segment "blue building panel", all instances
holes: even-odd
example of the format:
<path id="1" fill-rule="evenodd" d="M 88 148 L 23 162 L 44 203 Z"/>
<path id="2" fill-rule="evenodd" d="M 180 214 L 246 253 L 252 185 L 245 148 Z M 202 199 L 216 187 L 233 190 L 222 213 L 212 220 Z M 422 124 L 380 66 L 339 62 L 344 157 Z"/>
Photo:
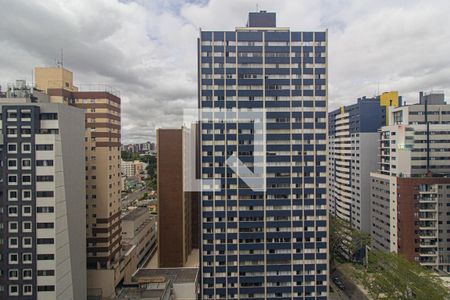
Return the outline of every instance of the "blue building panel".
<path id="1" fill-rule="evenodd" d="M 327 106 L 326 32 L 293 32 L 286 28 L 238 28 L 234 31 L 201 31 L 199 41 L 199 61 L 204 64 L 199 68 L 200 108 L 237 108 L 239 113 L 259 111 L 267 122 L 263 124 L 262 132 L 256 130 L 256 120 L 214 120 L 210 122 L 200 122 L 201 132 L 202 165 L 201 170 L 202 178 L 215 178 L 219 184 L 219 190 L 202 190 L 201 250 L 201 272 L 207 280 L 201 280 L 201 299 L 317 299 L 327 298 L 328 255 L 321 250 L 327 248 L 327 233 L 319 230 L 318 226 L 327 228 L 326 213 L 326 200 L 321 198 L 326 188 L 326 170 L 319 164 L 327 158 L 316 151 L 325 151 L 327 134 L 326 114 Z M 235 157 L 251 171 L 257 172 L 265 187 L 263 191 L 253 190 L 242 176 L 242 166 L 236 170 L 226 164 L 230 156 Z M 317 286 L 305 286 L 305 278 L 297 276 L 299 272 L 319 265 L 323 266 L 310 276 Z M 315 264 L 306 263 L 308 259 L 315 260 Z M 304 210 L 309 205 L 317 208 Z M 304 249 L 314 250 L 305 254 Z M 313 242 L 306 242 L 308 237 Z"/>

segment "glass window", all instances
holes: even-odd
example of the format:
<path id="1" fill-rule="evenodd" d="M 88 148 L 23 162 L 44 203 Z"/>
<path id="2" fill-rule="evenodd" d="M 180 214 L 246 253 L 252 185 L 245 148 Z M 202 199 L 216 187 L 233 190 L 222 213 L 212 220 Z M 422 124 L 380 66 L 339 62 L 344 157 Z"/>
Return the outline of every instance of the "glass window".
<path id="1" fill-rule="evenodd" d="M 32 223 L 29 221 L 26 221 L 22 222 L 22 231 L 25 232 L 31 232 L 32 230 Z"/>
<path id="2" fill-rule="evenodd" d="M 31 200 L 31 190 L 22 190 L 22 200 Z"/>
<path id="3" fill-rule="evenodd" d="M 8 169 L 12 170 L 17 169 L 17 159 L 8 159 Z"/>
<path id="4" fill-rule="evenodd" d="M 23 295 L 32 295 L 32 285 L 23 285 Z"/>
<path id="5" fill-rule="evenodd" d="M 8 216 L 17 216 L 18 214 L 18 207 L 16 206 L 9 206 L 8 209 Z"/>
<path id="6" fill-rule="evenodd" d="M 24 169 L 28 169 L 31 168 L 31 159 L 22 159 L 22 166 Z"/>
<path id="7" fill-rule="evenodd" d="M 9 264 L 17 264 L 18 262 L 18 254 L 16 253 L 9 253 Z"/>
<path id="8" fill-rule="evenodd" d="M 24 264 L 30 264 L 32 261 L 32 254 L 30 253 L 24 253 L 22 256 L 22 260 Z"/>
<path id="9" fill-rule="evenodd" d="M 16 237 L 10 237 L 8 240 L 8 244 L 10 248 L 17 248 L 18 246 L 18 238 Z"/>
<path id="10" fill-rule="evenodd" d="M 16 185 L 17 183 L 17 175 L 8 175 L 8 184 L 11 185 Z"/>
<path id="11" fill-rule="evenodd" d="M 23 279 L 31 279 L 32 277 L 32 270 L 30 269 L 24 269 L 22 273 Z"/>
<path id="12" fill-rule="evenodd" d="M 16 190 L 9 190 L 8 193 L 8 200 L 11 201 L 17 201 L 18 199 L 18 191 Z"/>
<path id="13" fill-rule="evenodd" d="M 17 144 L 13 143 L 9 143 L 11 144 L 8 144 L 8 153 L 17 153 Z"/>
<path id="14" fill-rule="evenodd" d="M 22 152 L 25 153 L 30 153 L 31 151 L 31 144 L 29 143 L 22 143 Z"/>
<path id="15" fill-rule="evenodd" d="M 31 206 L 25 205 L 27 206 L 22 206 L 22 214 L 25 216 L 31 216 Z"/>
<path id="16" fill-rule="evenodd" d="M 17 269 L 10 269 L 8 272 L 8 279 L 13 280 L 17 280 L 18 278 L 18 273 L 19 273 Z"/>
<path id="17" fill-rule="evenodd" d="M 17 232 L 18 232 L 18 222 L 8 222 L 8 232 L 12 233 Z"/>
<path id="18" fill-rule="evenodd" d="M 32 238 L 30 237 L 24 237 L 22 241 L 24 249 L 25 248 L 30 248 L 32 245 Z"/>
<path id="19" fill-rule="evenodd" d="M 18 296 L 19 292 L 18 294 L 18 285 L 9 285 L 9 295 L 12 296 Z"/>
<path id="20" fill-rule="evenodd" d="M 22 175 L 22 184 L 27 184 L 27 185 L 31 184 L 31 175 Z"/>

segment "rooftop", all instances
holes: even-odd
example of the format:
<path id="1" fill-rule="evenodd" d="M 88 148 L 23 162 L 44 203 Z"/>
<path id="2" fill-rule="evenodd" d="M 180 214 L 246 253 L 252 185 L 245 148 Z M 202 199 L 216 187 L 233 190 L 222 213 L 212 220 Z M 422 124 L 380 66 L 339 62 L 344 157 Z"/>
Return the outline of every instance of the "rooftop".
<path id="1" fill-rule="evenodd" d="M 138 207 L 132 210 L 127 214 L 122 217 L 122 220 L 129 221 L 134 220 L 144 215 L 145 214 L 150 214 L 148 215 L 152 218 L 154 218 L 154 216 L 151 216 L 149 210 L 145 207 Z"/>
<path id="2" fill-rule="evenodd" d="M 180 283 L 191 283 L 196 281 L 198 276 L 198 268 L 166 268 L 150 269 L 146 269 L 142 268 L 137 271 L 133 277 L 133 280 L 138 282 L 147 281 L 147 280 L 151 281 L 156 278 L 164 277 L 164 278 L 172 280 L 173 284 Z"/>

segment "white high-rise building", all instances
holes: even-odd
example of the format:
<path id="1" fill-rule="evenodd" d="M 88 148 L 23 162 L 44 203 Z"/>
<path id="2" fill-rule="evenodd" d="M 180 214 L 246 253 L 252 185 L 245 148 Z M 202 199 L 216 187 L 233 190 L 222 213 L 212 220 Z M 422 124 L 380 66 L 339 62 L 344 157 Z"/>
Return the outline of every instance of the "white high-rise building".
<path id="1" fill-rule="evenodd" d="M 425 266 L 450 271 L 450 246 L 449 242 L 450 234 L 450 192 L 450 105 L 445 104 L 443 93 L 436 93 L 426 94 L 420 93 L 420 104 L 405 106 L 393 109 L 390 113 L 390 120 L 389 125 L 382 128 L 380 134 L 379 167 L 378 171 L 371 173 L 371 226 L 372 244 L 374 249 L 401 253 L 411 260 L 416 261 Z"/>
<path id="2" fill-rule="evenodd" d="M 62 104 L 49 103 L 48 96 L 31 90 L 21 81 L 9 87 L 6 98 L 0 98 L 0 238 L 0 299 L 86 299 L 86 246 L 85 242 L 86 226 L 84 153 L 84 114 L 82 110 Z"/>

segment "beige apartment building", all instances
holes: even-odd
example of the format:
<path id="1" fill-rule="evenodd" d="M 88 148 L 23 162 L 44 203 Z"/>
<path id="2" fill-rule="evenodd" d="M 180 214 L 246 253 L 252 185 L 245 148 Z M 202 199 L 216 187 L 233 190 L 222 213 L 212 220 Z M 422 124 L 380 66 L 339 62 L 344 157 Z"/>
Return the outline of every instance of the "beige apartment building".
<path id="1" fill-rule="evenodd" d="M 86 242 L 87 248 L 88 290 L 103 297 L 108 297 L 114 293 L 115 286 L 122 280 L 125 266 L 126 259 L 121 259 L 122 253 L 120 207 L 121 179 L 120 157 L 121 101 L 119 94 L 115 91 L 105 86 L 84 86 L 80 88 L 73 85 L 73 76 L 72 72 L 61 67 L 45 67 L 35 69 L 36 88 L 49 94 L 51 102 L 65 103 L 85 110 L 85 138 L 86 204 L 87 238 Z"/>

